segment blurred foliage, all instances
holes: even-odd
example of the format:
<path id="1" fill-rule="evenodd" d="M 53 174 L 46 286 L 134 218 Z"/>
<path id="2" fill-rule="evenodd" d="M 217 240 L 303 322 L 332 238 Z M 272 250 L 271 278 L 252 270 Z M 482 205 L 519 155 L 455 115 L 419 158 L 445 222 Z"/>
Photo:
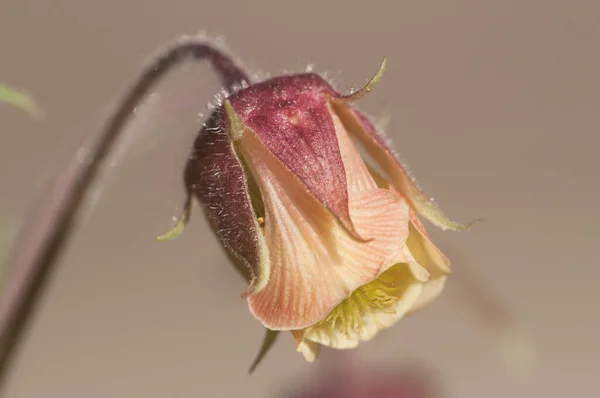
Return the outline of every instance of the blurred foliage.
<path id="1" fill-rule="evenodd" d="M 369 364 L 360 360 L 354 351 L 340 351 L 326 350 L 314 373 L 305 378 L 286 382 L 273 397 L 278 398 L 438 398 L 444 395 L 437 375 L 426 362 L 389 363 Z"/>
<path id="2" fill-rule="evenodd" d="M 0 82 L 0 103 L 5 103 L 11 105 L 20 109 L 28 113 L 33 117 L 37 117 L 41 115 L 41 109 L 31 96 L 21 90 L 14 88 L 12 88 L 4 83 Z"/>
<path id="3" fill-rule="evenodd" d="M 42 113 L 41 107 L 36 103 L 30 95 L 19 89 L 13 88 L 0 81 L 0 104 L 7 104 L 22 110 L 26 112 L 33 117 L 39 117 Z M 2 265 L 4 261 L 5 251 L 5 236 L 2 224 L 0 219 L 0 283 L 2 280 Z"/>

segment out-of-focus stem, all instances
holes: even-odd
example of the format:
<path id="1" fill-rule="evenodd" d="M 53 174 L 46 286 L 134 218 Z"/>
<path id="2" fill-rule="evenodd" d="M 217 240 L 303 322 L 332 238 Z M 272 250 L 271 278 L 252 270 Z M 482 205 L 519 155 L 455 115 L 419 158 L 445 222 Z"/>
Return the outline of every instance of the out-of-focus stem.
<path id="1" fill-rule="evenodd" d="M 453 275 L 453 289 L 454 297 L 459 300 L 460 307 L 469 312 L 489 336 L 491 336 L 502 360 L 512 373 L 526 379 L 532 376 L 535 364 L 535 351 L 532 343 L 519 322 L 503 304 L 486 290 L 479 280 L 465 267 L 459 267 L 455 265 Z"/>
<path id="2" fill-rule="evenodd" d="M 249 80 L 249 76 L 233 58 L 215 45 L 202 38 L 186 37 L 169 46 L 151 61 L 101 129 L 91 136 L 84 145 L 75 152 L 65 166 L 60 169 L 56 177 L 43 192 L 11 249 L 4 267 L 6 274 L 0 296 L 0 385 L 4 381 L 10 359 L 47 278 L 73 231 L 80 210 L 88 192 L 95 182 L 108 157 L 117 147 L 116 143 L 124 131 L 127 123 L 133 117 L 135 108 L 141 103 L 160 79 L 176 66 L 188 60 L 208 60 L 219 74 L 224 85 L 232 92 Z"/>

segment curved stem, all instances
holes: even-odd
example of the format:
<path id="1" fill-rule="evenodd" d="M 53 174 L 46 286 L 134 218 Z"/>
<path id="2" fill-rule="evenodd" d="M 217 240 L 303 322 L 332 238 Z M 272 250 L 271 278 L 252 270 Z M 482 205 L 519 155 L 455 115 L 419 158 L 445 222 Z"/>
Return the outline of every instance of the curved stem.
<path id="1" fill-rule="evenodd" d="M 176 66 L 190 59 L 197 61 L 209 60 L 225 85 L 231 92 L 250 79 L 243 68 L 221 49 L 203 39 L 190 37 L 179 40 L 161 52 L 143 71 L 135 83 L 101 129 L 73 154 L 70 160 L 59 172 L 55 180 L 49 185 L 29 216 L 4 265 L 7 275 L 0 293 L 0 384 L 4 381 L 10 359 L 48 276 L 71 235 L 81 207 L 88 192 L 96 180 L 111 151 L 115 150 L 117 141 L 125 130 L 126 123 L 132 118 L 134 110 L 160 79 Z"/>

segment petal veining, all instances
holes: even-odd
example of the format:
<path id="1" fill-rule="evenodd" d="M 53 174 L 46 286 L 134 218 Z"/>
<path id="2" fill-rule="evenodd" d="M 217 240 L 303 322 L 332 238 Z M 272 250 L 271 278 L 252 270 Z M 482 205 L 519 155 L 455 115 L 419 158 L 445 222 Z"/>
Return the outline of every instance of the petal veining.
<path id="1" fill-rule="evenodd" d="M 251 130 L 247 129 L 241 139 L 239 147 L 242 154 L 260 188 L 265 208 L 265 223 L 263 230 L 270 255 L 271 272 L 268 284 L 261 292 L 248 296 L 250 311 L 268 328 L 280 330 L 299 329 L 307 327 L 320 321 L 357 288 L 372 281 L 401 258 L 408 233 L 408 204 L 398 196 L 388 190 L 377 187 L 357 152 L 352 152 L 340 139 L 345 167 L 354 172 L 348 174 L 349 211 L 356 230 L 370 241 L 360 242 L 353 238 L 334 218 L 327 208 L 314 198 L 298 178 L 280 163 Z"/>
<path id="2" fill-rule="evenodd" d="M 455 222 L 446 217 L 432 199 L 427 197 L 418 186 L 416 181 L 409 173 L 406 168 L 395 155 L 390 147 L 368 119 L 364 115 L 350 107 L 346 102 L 336 99 L 333 103 L 337 113 L 339 113 L 351 134 L 356 137 L 370 154 L 379 164 L 389 177 L 393 186 L 406 197 L 419 214 L 426 218 L 435 225 L 445 230 L 461 230 L 469 227 L 474 223 L 463 225 Z"/>
<path id="3" fill-rule="evenodd" d="M 228 100 L 243 124 L 254 131 L 266 148 L 290 170 L 318 200 L 330 210 L 344 227 L 359 240 L 365 240 L 358 233 L 350 218 L 345 173 L 328 104 L 332 88 L 318 75 L 309 73 L 299 75 L 281 76 L 258 83 L 238 92 Z"/>

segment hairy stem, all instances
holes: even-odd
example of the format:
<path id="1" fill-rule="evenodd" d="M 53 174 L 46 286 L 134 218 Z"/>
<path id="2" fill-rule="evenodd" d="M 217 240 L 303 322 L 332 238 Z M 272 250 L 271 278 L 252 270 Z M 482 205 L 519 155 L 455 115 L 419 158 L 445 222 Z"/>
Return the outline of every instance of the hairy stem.
<path id="1" fill-rule="evenodd" d="M 94 134 L 72 156 L 70 160 L 58 173 L 34 207 L 10 252 L 4 267 L 7 274 L 0 292 L 0 386 L 5 380 L 10 360 L 34 307 L 40 296 L 44 283 L 72 234 L 80 210 L 88 192 L 96 181 L 100 171 L 109 156 L 117 147 L 116 143 L 124 131 L 127 123 L 132 117 L 134 109 L 141 103 L 160 79 L 176 66 L 188 60 L 200 61 L 208 59 L 229 91 L 237 90 L 249 77 L 233 58 L 215 45 L 202 38 L 186 37 L 165 49 L 145 67 L 135 83 L 101 129 Z"/>

